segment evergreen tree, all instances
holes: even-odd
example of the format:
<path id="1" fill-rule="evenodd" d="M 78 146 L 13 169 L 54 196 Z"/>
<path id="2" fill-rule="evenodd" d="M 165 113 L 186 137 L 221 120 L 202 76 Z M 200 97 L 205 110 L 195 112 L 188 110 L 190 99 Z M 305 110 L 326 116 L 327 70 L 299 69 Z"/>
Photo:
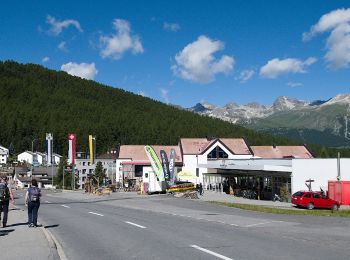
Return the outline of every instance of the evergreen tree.
<path id="1" fill-rule="evenodd" d="M 106 175 L 101 161 L 98 161 L 96 165 L 94 176 L 95 174 L 95 176 L 98 180 L 99 181 L 99 185 L 100 185 L 104 182 L 103 181 L 106 177 Z"/>

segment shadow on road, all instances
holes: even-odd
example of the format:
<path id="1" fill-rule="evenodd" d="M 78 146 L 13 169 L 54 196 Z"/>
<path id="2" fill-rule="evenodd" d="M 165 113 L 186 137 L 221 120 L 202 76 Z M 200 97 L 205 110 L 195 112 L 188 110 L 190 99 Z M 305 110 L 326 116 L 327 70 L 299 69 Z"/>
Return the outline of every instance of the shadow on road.
<path id="1" fill-rule="evenodd" d="M 12 232 L 16 230 L 14 229 L 9 229 L 5 230 L 0 230 L 0 236 L 4 236 L 7 235 Z"/>
<path id="2" fill-rule="evenodd" d="M 59 224 L 56 224 L 52 225 L 47 225 L 43 227 L 46 229 L 52 228 L 59 227 Z"/>

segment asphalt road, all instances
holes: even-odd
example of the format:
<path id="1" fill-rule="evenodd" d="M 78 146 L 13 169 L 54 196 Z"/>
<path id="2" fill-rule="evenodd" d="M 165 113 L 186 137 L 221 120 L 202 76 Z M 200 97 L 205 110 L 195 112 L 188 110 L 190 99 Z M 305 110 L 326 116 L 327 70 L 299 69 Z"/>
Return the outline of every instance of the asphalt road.
<path id="1" fill-rule="evenodd" d="M 131 194 L 117 193 L 107 197 L 97 197 L 74 193 L 49 193 L 44 195 L 39 212 L 40 219 L 43 223 L 54 235 L 60 243 L 68 259 L 202 259 L 344 259 L 350 259 L 350 221 L 346 218 L 276 215 L 252 212 L 210 204 L 204 202 L 187 200 L 170 197 L 165 195 L 155 196 L 138 196 Z"/>

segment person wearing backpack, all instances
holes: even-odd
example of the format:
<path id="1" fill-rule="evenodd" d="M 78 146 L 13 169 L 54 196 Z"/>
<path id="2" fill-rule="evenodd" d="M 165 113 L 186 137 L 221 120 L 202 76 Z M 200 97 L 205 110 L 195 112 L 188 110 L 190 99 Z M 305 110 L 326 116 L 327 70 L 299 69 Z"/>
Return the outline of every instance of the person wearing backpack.
<path id="1" fill-rule="evenodd" d="M 6 178 L 2 178 L 0 181 L 0 221 L 1 219 L 2 211 L 3 213 L 2 227 L 5 228 L 7 224 L 8 214 L 9 208 L 9 204 L 10 200 L 11 200 L 13 204 L 13 195 L 11 191 L 8 187 L 6 182 Z"/>
<path id="2" fill-rule="evenodd" d="M 25 204 L 28 208 L 28 226 L 31 227 L 37 227 L 38 209 L 39 211 L 40 203 L 41 191 L 38 187 L 38 183 L 34 178 L 31 182 L 31 186 L 27 191 L 25 197 Z"/>

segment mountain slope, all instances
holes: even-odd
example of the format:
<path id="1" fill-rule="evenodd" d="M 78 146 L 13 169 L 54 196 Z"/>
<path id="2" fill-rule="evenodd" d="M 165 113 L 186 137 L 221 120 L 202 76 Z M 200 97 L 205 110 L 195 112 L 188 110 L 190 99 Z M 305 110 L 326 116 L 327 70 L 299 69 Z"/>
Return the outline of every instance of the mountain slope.
<path id="1" fill-rule="evenodd" d="M 13 144 L 16 152 L 31 149 L 32 142 L 35 150 L 43 150 L 45 133 L 52 132 L 54 136 L 54 151 L 63 154 L 67 151 L 67 133 L 77 133 L 77 150 L 88 151 L 88 134 L 94 134 L 97 138 L 97 152 L 102 152 L 119 144 L 177 144 L 179 137 L 203 137 L 207 136 L 228 137 L 246 137 L 250 144 L 261 145 L 282 144 L 297 144 L 298 142 L 263 134 L 213 118 L 202 116 L 137 95 L 123 90 L 102 85 L 95 82 L 68 75 L 68 73 L 52 71 L 37 65 L 31 64 L 24 65 L 13 62 L 0 62 L 0 122 L 1 126 L 0 137 L 0 144 L 8 147 Z"/>
<path id="2" fill-rule="evenodd" d="M 320 101 L 308 102 L 290 98 L 283 96 L 276 99 L 272 106 L 265 106 L 255 103 L 243 105 L 239 105 L 232 103 L 228 104 L 221 108 L 212 105 L 213 109 L 208 108 L 201 112 L 194 108 L 189 109 L 198 113 L 214 117 L 260 131 L 276 135 L 299 139 L 307 143 L 314 143 L 336 147 L 350 147 L 350 94 L 341 94 L 327 101 Z"/>

